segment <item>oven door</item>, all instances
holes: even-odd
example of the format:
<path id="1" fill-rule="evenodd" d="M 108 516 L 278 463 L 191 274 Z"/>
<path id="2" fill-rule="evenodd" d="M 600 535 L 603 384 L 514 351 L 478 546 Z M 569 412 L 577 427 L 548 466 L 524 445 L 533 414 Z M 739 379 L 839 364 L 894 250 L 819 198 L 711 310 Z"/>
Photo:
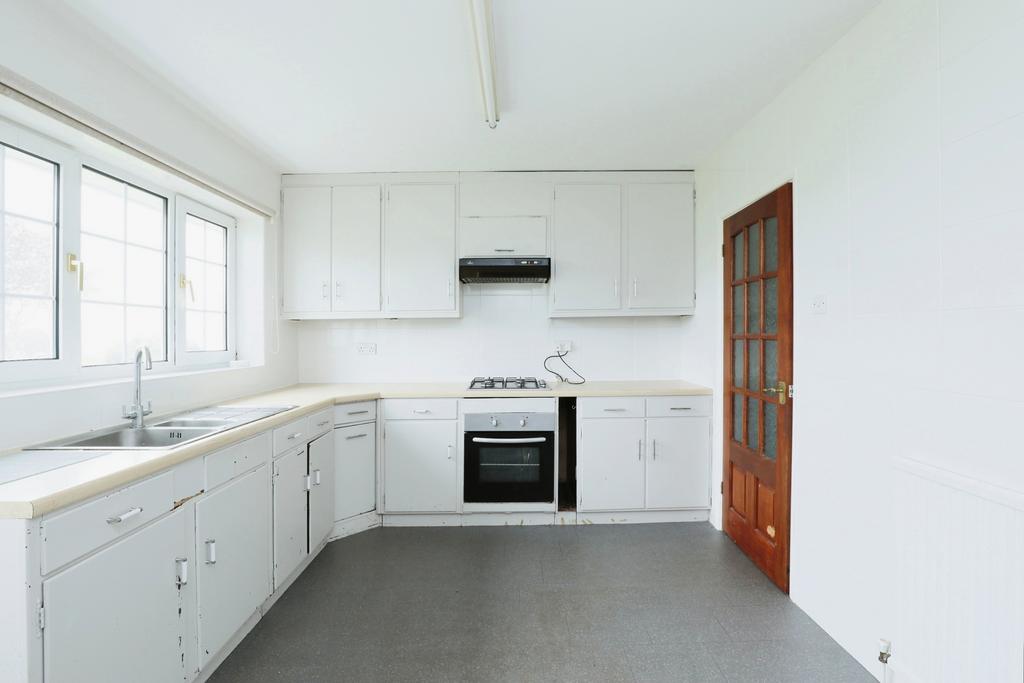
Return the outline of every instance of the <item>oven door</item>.
<path id="1" fill-rule="evenodd" d="M 527 502 L 554 502 L 554 432 L 502 432 L 493 431 L 489 432 L 465 432 L 464 502 L 477 503 Z"/>

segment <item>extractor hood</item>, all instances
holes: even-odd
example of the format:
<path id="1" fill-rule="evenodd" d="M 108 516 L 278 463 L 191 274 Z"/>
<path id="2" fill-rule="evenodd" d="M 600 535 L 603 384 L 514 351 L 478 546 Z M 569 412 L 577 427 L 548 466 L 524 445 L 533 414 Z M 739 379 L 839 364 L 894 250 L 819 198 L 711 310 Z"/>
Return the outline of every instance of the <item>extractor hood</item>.
<path id="1" fill-rule="evenodd" d="M 546 283 L 550 280 L 551 259 L 546 257 L 502 257 L 500 258 L 462 258 L 459 262 L 459 280 L 464 283 Z"/>

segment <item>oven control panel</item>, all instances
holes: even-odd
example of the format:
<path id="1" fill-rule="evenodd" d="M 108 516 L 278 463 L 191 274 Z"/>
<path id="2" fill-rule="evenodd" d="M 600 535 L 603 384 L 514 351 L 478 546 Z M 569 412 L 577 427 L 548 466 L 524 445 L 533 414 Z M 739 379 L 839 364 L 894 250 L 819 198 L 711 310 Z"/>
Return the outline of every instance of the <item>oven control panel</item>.
<path id="1" fill-rule="evenodd" d="M 464 417 L 464 426 L 466 432 L 495 431 L 555 431 L 556 415 L 552 413 L 520 412 L 512 412 L 502 413 L 496 412 L 494 413 L 467 413 Z"/>

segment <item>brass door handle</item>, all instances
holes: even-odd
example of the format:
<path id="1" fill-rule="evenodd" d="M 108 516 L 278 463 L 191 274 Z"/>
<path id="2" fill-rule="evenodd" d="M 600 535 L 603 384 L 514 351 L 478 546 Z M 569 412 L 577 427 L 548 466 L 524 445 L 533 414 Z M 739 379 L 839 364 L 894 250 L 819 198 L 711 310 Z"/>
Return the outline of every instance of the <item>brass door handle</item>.
<path id="1" fill-rule="evenodd" d="M 780 404 L 785 404 L 787 399 L 788 387 L 787 383 L 779 379 L 775 387 L 766 387 L 763 389 L 764 393 L 773 394 L 778 394 Z"/>

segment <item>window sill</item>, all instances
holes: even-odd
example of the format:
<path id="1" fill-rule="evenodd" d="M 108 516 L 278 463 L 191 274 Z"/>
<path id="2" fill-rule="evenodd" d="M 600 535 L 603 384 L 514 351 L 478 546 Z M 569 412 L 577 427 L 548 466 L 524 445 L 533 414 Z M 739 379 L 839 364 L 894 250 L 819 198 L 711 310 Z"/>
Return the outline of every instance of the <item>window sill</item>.
<path id="1" fill-rule="evenodd" d="M 36 383 L 27 386 L 22 383 L 11 383 L 6 387 L 0 383 L 0 399 L 6 399 L 33 395 L 38 395 L 122 384 L 130 384 L 135 380 L 130 372 L 128 375 L 121 375 L 99 379 L 70 382 L 58 380 L 52 383 Z M 243 360 L 214 367 L 202 367 L 190 369 L 176 368 L 161 372 L 144 371 L 143 378 L 145 382 L 219 373 L 224 373 L 262 367 Z"/>

